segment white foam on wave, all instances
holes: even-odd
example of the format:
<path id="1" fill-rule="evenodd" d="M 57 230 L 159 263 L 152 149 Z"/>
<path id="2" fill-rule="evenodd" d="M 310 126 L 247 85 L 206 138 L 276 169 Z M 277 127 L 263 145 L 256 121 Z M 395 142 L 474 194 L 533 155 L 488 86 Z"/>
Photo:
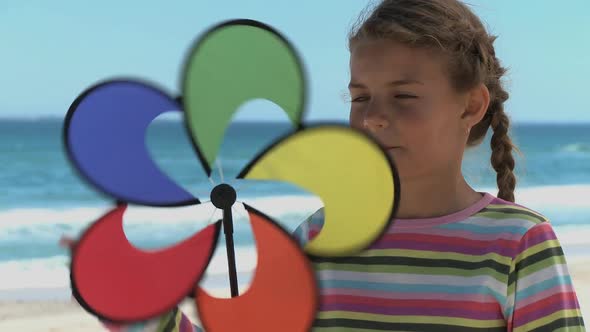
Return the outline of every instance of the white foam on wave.
<path id="1" fill-rule="evenodd" d="M 64 228 L 78 228 L 85 227 L 109 211 L 112 206 L 95 206 L 93 207 L 47 208 L 23 208 L 0 210 L 0 233 L 4 230 L 16 227 L 57 226 Z M 156 208 L 130 205 L 124 215 L 125 225 L 147 225 L 160 223 L 166 225 L 195 224 L 203 225 L 212 220 L 221 219 L 221 211 L 215 209 L 211 203 L 206 202 L 195 206 Z M 517 203 L 527 206 L 572 208 L 570 207 L 590 208 L 590 184 L 577 184 L 573 185 L 560 185 L 528 187 L 517 187 L 515 193 Z M 246 203 L 281 221 L 296 216 L 307 216 L 324 205 L 318 197 L 312 196 L 270 196 L 268 197 L 246 197 L 241 199 Z M 496 195 L 497 188 L 490 187 L 476 188 Z M 244 211 L 240 205 L 236 207 L 242 215 Z"/>
<path id="2" fill-rule="evenodd" d="M 13 209 L 0 211 L 0 241 L 33 241 L 37 239 L 54 241 L 64 234 L 72 236 L 78 236 L 87 227 L 113 208 L 108 206 L 89 207 L 57 208 L 53 209 L 43 208 Z M 209 201 L 198 205 L 182 207 L 150 207 L 130 205 L 124 215 L 124 228 L 131 240 L 145 236 L 155 237 L 173 232 L 181 232 L 180 237 L 188 236 L 210 223 L 222 218 L 222 211 L 215 208 Z M 268 215 L 291 229 L 322 206 L 322 202 L 314 197 L 300 196 L 277 196 L 273 197 L 245 198 L 246 203 Z M 244 219 L 247 214 L 242 204 L 236 204 L 233 210 L 236 219 Z M 236 228 L 247 227 L 246 223 L 236 222 Z"/>
<path id="3" fill-rule="evenodd" d="M 103 206 L 101 207 L 82 207 L 49 209 L 44 208 L 13 209 L 0 212 L 0 227 L 7 227 L 16 225 L 21 226 L 42 226 L 50 224 L 73 225 L 84 226 L 96 220 L 115 207 Z M 128 206 L 124 218 L 126 224 L 133 224 L 149 222 L 156 222 L 159 220 L 165 220 L 167 224 L 205 221 L 210 217 L 213 210 L 211 203 L 193 206 L 164 208 L 154 207 Z"/>
<path id="4" fill-rule="evenodd" d="M 33 245 L 44 242 L 57 245 L 58 240 L 64 233 L 76 238 L 88 226 L 112 208 L 108 206 L 95 207 L 15 209 L 0 211 L 0 245 Z M 171 244 L 191 235 L 209 223 L 222 217 L 222 212 L 215 209 L 209 202 L 196 206 L 169 208 L 158 208 L 129 206 L 124 216 L 124 227 L 130 241 L 135 244 L 137 239 L 163 240 Z M 9 297 L 20 296 L 27 290 L 28 297 L 35 296 L 36 290 L 61 289 L 55 294 L 62 294 L 69 289 L 69 258 L 63 250 L 53 257 L 0 261 L 0 291 Z M 313 197 L 289 196 L 247 198 L 243 201 L 278 221 L 289 231 L 322 206 L 321 200 Z M 208 290 L 227 287 L 228 270 L 224 239 L 220 239 L 217 247 L 203 280 L 203 286 Z M 236 246 L 237 268 L 241 290 L 249 284 L 256 265 L 257 256 L 255 246 Z M 247 213 L 241 204 L 234 206 L 234 218 L 236 231 L 249 225 L 243 222 Z"/>
<path id="5" fill-rule="evenodd" d="M 58 288 L 69 287 L 69 276 L 68 257 L 64 256 L 55 256 L 53 257 L 27 260 L 19 260 L 5 261 L 0 263 L 0 276 L 2 276 L 0 284 L 0 291 L 13 289 L 40 288 Z"/>
<path id="6" fill-rule="evenodd" d="M 577 143 L 573 143 L 563 146 L 560 150 L 564 152 L 585 153 L 590 152 L 590 143 L 586 143 L 578 142 Z"/>
<path id="7" fill-rule="evenodd" d="M 0 211 L 0 227 L 6 227 L 10 225 L 18 225 L 29 226 L 53 224 L 78 224 L 85 225 L 95 220 L 113 208 L 112 206 L 97 206 L 93 207 L 51 208 L 25 208 L 9 209 Z M 211 215 L 216 209 L 209 201 L 198 205 L 179 207 L 152 207 L 129 205 L 125 213 L 125 222 L 129 224 L 142 223 L 149 221 L 156 222 L 164 219 L 167 224 L 194 222 L 205 222 L 212 218 L 221 217 L 221 211 L 217 210 L 217 214 Z M 244 198 L 243 202 L 269 214 L 279 216 L 299 211 L 309 211 L 321 207 L 322 203 L 319 198 L 306 196 L 272 196 L 270 197 Z"/>
<path id="8" fill-rule="evenodd" d="M 7 297 L 15 299 L 26 297 L 30 299 L 37 299 L 50 296 L 64 298 L 69 291 L 70 286 L 69 273 L 69 257 L 64 255 L 38 259 L 5 261 L 0 263 L 0 275 L 3 279 L 0 283 L 0 298 Z M 571 262 L 582 260 L 586 262 L 590 259 L 590 226 L 585 227 L 554 227 L 567 258 Z M 227 291 L 228 285 L 228 270 L 225 246 L 222 242 L 216 250 L 201 282 L 201 286 L 208 290 L 222 290 Z M 257 263 L 257 252 L 254 246 L 236 247 L 236 266 L 241 293 L 245 290 L 250 283 Z"/>
<path id="9" fill-rule="evenodd" d="M 527 187 L 517 187 L 515 191 L 515 198 L 517 203 L 533 209 L 537 207 L 543 208 L 547 207 L 570 208 L 585 208 L 590 209 L 590 184 L 573 184 L 571 185 L 554 185 Z M 497 195 L 498 188 L 484 187 L 482 188 L 475 188 L 481 191 L 485 191 Z"/>
<path id="10" fill-rule="evenodd" d="M 5 293 L 12 290 L 17 290 L 21 291 L 41 289 L 70 289 L 70 283 L 69 266 L 70 258 L 64 255 L 52 256 L 54 257 L 23 260 L 15 260 L 0 262 L 0 274 L 1 278 L 0 287 L 0 291 Z M 220 246 L 214 254 L 207 269 L 203 282 L 205 288 L 213 289 L 226 286 L 228 278 L 228 271 L 227 258 L 225 252 L 224 247 Z M 256 247 L 236 247 L 236 269 L 240 278 L 239 281 L 242 287 L 250 283 L 251 273 L 256 268 L 257 256 Z"/>
<path id="11" fill-rule="evenodd" d="M 4 227 L 9 224 L 33 225 L 53 223 L 67 224 L 76 223 L 86 224 L 107 212 L 112 207 L 106 206 L 95 206 L 93 207 L 50 208 L 24 208 L 0 210 L 0 227 Z M 573 184 L 571 185 L 554 185 L 527 187 L 517 186 L 515 193 L 518 201 L 524 204 L 546 204 L 568 206 L 590 206 L 590 184 Z M 160 219 L 166 219 L 166 223 L 177 223 L 192 222 L 209 219 L 214 208 L 209 202 L 198 205 L 183 207 L 175 207 L 157 208 L 136 206 L 130 205 L 125 216 L 126 222 L 132 224 L 149 220 L 156 221 Z M 322 206 L 321 200 L 314 196 L 283 196 L 253 197 L 246 197 L 241 199 L 246 203 L 269 214 L 279 216 L 283 214 L 316 209 Z M 482 191 L 487 191 L 494 194 L 498 192 L 496 187 L 483 187 L 475 189 Z"/>
<path id="12" fill-rule="evenodd" d="M 0 245 L 27 245 L 31 243 L 56 243 L 63 234 L 77 238 L 85 228 L 110 210 L 113 206 L 95 206 L 91 207 L 12 209 L 0 210 Z M 164 208 L 158 208 L 130 205 L 124 216 L 124 230 L 133 244 L 147 243 L 170 244 L 187 238 L 211 222 L 222 218 L 222 212 L 208 202 L 195 206 Z M 590 185 L 586 184 L 570 185 L 527 187 L 517 187 L 515 194 L 517 203 L 524 205 L 546 216 L 559 226 L 571 224 L 580 225 L 590 224 Z M 290 196 L 242 197 L 243 202 L 265 213 L 282 224 L 290 232 L 300 223 L 323 205 L 321 200 L 314 196 Z M 235 228 L 243 235 L 249 233 L 249 225 L 245 221 L 246 212 L 240 203 L 234 207 Z M 477 190 L 497 194 L 497 188 L 484 187 Z"/>
<path id="13" fill-rule="evenodd" d="M 323 203 L 318 197 L 312 196 L 274 196 L 272 197 L 263 197 L 248 199 L 244 199 L 244 203 L 245 203 L 261 211 L 280 222 L 289 222 L 293 221 L 297 222 L 301 222 L 310 215 L 322 207 Z"/>
<path id="14" fill-rule="evenodd" d="M 76 234 L 112 208 L 108 206 L 91 207 L 13 209 L 0 211 L 0 240 L 20 239 L 31 242 L 45 238 L 55 241 L 64 233 Z M 157 234 L 163 229 L 173 230 L 184 229 L 187 236 L 194 230 L 201 228 L 210 221 L 221 218 L 221 211 L 216 211 L 210 203 L 195 206 L 168 208 L 154 208 L 134 206 L 129 207 L 124 218 L 124 227 L 128 230 Z M 0 290 L 69 288 L 69 256 L 55 256 L 54 257 L 0 262 L 0 275 L 2 279 Z M 581 218 L 587 218 L 590 207 L 590 184 L 529 187 L 517 187 L 515 194 L 518 203 L 545 214 L 545 211 L 552 211 L 558 216 L 566 212 L 577 211 Z M 274 196 L 272 197 L 243 197 L 244 202 L 289 226 L 294 226 L 322 206 L 321 199 L 311 196 Z M 588 252 L 590 235 L 590 228 L 575 226 L 567 226 L 567 219 L 564 226 L 560 225 L 554 227 L 568 257 L 573 258 Z M 204 285 L 225 285 L 227 277 L 227 262 L 222 239 L 208 269 L 204 281 Z M 256 265 L 256 249 L 251 247 L 236 247 L 237 267 L 241 285 L 247 284 Z M 246 212 L 239 204 L 235 210 L 235 219 L 244 218 Z M 497 188 L 475 188 L 481 191 L 497 194 Z"/>

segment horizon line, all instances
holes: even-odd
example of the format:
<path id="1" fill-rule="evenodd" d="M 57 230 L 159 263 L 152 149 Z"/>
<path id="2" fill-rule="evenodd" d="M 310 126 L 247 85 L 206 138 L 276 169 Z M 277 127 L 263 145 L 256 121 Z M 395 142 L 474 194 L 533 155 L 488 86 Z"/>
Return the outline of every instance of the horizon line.
<path id="1" fill-rule="evenodd" d="M 0 116 L 0 121 L 14 121 L 31 122 L 47 120 L 63 121 L 65 117 L 54 115 L 39 115 L 37 116 Z M 511 121 L 510 125 L 590 125 L 590 120 L 577 121 L 573 120 L 569 122 L 567 121 L 545 121 Z M 280 123 L 287 122 L 287 120 L 275 119 L 270 120 L 256 119 L 241 119 L 230 122 L 233 123 Z M 330 118 L 325 118 L 327 119 L 304 120 L 303 123 L 340 122 L 344 122 L 347 120 L 342 120 Z M 156 121 L 161 122 L 178 122 L 182 121 L 182 118 L 163 118 Z"/>

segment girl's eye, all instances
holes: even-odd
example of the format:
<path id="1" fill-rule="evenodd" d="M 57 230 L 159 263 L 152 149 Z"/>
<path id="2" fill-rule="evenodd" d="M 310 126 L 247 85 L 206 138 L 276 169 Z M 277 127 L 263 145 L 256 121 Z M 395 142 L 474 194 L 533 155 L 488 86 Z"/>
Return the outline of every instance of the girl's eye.
<path id="1" fill-rule="evenodd" d="M 394 98 L 403 99 L 415 99 L 418 97 L 416 96 L 404 94 L 399 94 L 394 96 L 396 97 Z"/>
<path id="2" fill-rule="evenodd" d="M 369 97 L 367 96 L 361 96 L 353 98 L 351 102 L 355 103 L 368 101 L 369 99 Z"/>

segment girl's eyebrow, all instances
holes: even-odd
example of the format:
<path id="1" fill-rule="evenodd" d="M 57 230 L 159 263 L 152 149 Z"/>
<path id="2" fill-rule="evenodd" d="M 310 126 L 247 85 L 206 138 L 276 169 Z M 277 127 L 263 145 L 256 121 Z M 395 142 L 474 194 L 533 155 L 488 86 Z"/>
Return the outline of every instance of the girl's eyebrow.
<path id="1" fill-rule="evenodd" d="M 404 79 L 406 80 L 399 80 L 390 82 L 386 85 L 391 86 L 395 86 L 406 85 L 415 84 L 424 85 L 424 83 L 420 81 L 416 80 L 408 79 Z"/>
<path id="2" fill-rule="evenodd" d="M 386 85 L 391 86 L 397 86 L 415 84 L 424 85 L 424 83 L 420 81 L 409 79 L 405 79 L 403 80 L 398 80 L 387 83 Z M 361 83 L 353 82 L 351 81 L 348 86 L 349 89 L 351 89 L 358 88 L 356 89 L 366 88 L 366 86 Z"/>

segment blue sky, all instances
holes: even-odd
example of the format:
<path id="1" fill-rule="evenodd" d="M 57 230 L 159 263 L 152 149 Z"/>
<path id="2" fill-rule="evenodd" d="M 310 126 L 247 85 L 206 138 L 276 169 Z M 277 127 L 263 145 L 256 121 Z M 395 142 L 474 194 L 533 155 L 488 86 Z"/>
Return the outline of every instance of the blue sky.
<path id="1" fill-rule="evenodd" d="M 1 0 L 0 5 L 0 97 L 0 117 L 29 117 L 50 116 L 63 117 L 70 104 L 81 91 L 95 82 L 112 77 L 130 76 L 153 80 L 174 94 L 178 91 L 178 76 L 186 50 L 198 35 L 211 25 L 230 18 L 248 18 L 262 21 L 279 29 L 298 49 L 306 66 L 311 91 L 307 120 L 346 120 L 349 108 L 342 97 L 348 81 L 348 52 L 346 48 L 346 33 L 368 2 L 361 0 L 301 0 L 296 2 L 284 0 L 180 0 L 165 2 L 161 0 L 90 1 Z M 590 77 L 590 24 L 587 18 L 590 11 L 590 0 L 553 1 L 513 0 L 471 0 L 475 10 L 498 37 L 496 44 L 498 56 L 509 69 L 508 87 L 511 97 L 506 108 L 514 122 L 590 122 L 590 97 L 588 81 Z M 238 119 L 285 118 L 281 113 L 267 102 L 252 102 L 242 108 Z"/>

